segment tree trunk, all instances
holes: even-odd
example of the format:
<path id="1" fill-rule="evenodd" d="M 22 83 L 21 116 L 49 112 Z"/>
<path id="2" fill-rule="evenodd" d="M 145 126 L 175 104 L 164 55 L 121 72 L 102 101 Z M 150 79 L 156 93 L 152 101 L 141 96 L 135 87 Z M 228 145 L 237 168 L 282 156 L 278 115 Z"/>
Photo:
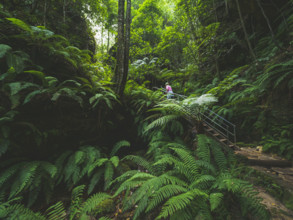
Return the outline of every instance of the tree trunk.
<path id="1" fill-rule="evenodd" d="M 129 57 L 130 39 L 130 35 L 131 17 L 131 0 L 127 0 L 127 4 L 126 19 L 125 33 L 125 37 L 124 60 L 124 71 L 122 79 L 120 95 L 122 96 L 123 94 L 124 89 L 126 84 L 128 72 L 129 66 Z"/>
<path id="2" fill-rule="evenodd" d="M 104 50 L 103 41 L 104 27 L 102 23 L 101 37 L 101 53 L 103 54 L 104 53 L 103 48 Z"/>
<path id="3" fill-rule="evenodd" d="M 116 64 L 115 71 L 113 79 L 114 85 L 114 90 L 117 94 L 121 94 L 123 92 L 122 87 L 122 81 L 124 70 L 124 10 L 125 0 L 119 0 L 118 5 L 118 34 L 117 51 Z"/>
<path id="4" fill-rule="evenodd" d="M 245 25 L 242 15 L 241 10 L 239 5 L 239 1 L 237 0 L 236 1 L 236 3 L 238 12 L 242 27 L 245 37 L 246 43 L 247 41 L 249 51 L 254 60 L 256 60 L 256 57 L 254 53 L 250 42 L 248 36 L 245 26 Z"/>
<path id="5" fill-rule="evenodd" d="M 262 14 L 263 15 L 265 19 L 271 34 L 272 40 L 277 47 L 281 50 L 283 50 L 276 40 L 275 37 L 274 33 L 270 24 L 270 23 L 269 19 L 265 13 L 265 12 L 262 6 L 260 1 L 258 0 L 256 0 L 259 7 L 260 7 Z"/>
<path id="6" fill-rule="evenodd" d="M 66 17 L 66 0 L 64 0 L 63 3 L 63 23 L 65 23 Z"/>
<path id="7" fill-rule="evenodd" d="M 110 39 L 110 32 L 108 27 L 108 33 L 107 46 L 107 54 L 109 51 L 109 45 L 110 41 L 109 43 Z"/>
<path id="8" fill-rule="evenodd" d="M 40 0 L 36 0 L 32 3 L 32 7 L 30 13 L 31 14 L 33 14 L 35 11 L 38 5 L 39 1 Z"/>
<path id="9" fill-rule="evenodd" d="M 44 27 L 46 27 L 46 21 L 47 7 L 47 0 L 45 0 L 44 7 L 44 14 L 43 19 Z"/>
<path id="10" fill-rule="evenodd" d="M 218 59 L 217 41 L 215 41 L 214 45 L 215 53 L 214 57 L 215 59 L 216 74 L 220 80 L 219 64 Z M 216 5 L 215 0 L 213 0 L 213 4 L 215 16 L 215 22 L 218 22 L 217 9 Z"/>

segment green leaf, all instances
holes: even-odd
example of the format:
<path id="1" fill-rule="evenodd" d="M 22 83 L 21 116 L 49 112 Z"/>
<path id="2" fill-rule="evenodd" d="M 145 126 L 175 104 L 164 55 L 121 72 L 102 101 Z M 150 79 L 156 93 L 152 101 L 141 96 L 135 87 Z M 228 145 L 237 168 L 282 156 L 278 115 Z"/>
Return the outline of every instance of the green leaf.
<path id="1" fill-rule="evenodd" d="M 221 193 L 214 193 L 210 194 L 210 199 L 209 197 L 211 207 L 211 211 L 214 211 L 221 203 L 223 199 L 223 196 L 225 196 Z"/>
<path id="2" fill-rule="evenodd" d="M 30 102 L 30 100 L 34 97 L 39 94 L 41 94 L 46 90 L 36 90 L 32 92 L 27 95 L 24 100 L 23 104 L 25 104 L 29 102 Z"/>
<path id="3" fill-rule="evenodd" d="M 7 52 L 11 50 L 11 47 L 5 44 L 0 44 L 0 58 L 2 58 Z"/>
<path id="4" fill-rule="evenodd" d="M 20 19 L 12 18 L 5 18 L 8 20 L 12 22 L 12 24 L 13 24 L 26 31 L 31 32 L 31 27 L 21 20 Z"/>
<path id="5" fill-rule="evenodd" d="M 130 143 L 128 141 L 124 140 L 117 142 L 114 146 L 110 154 L 111 157 L 114 156 L 121 147 L 130 147 Z"/>
<path id="6" fill-rule="evenodd" d="M 14 83 L 9 83 L 8 85 L 10 88 L 10 95 L 13 96 L 20 92 L 20 91 L 30 87 L 40 87 L 36 84 L 27 82 L 12 82 Z"/>
<path id="7" fill-rule="evenodd" d="M 27 73 L 35 76 L 39 78 L 42 82 L 44 85 L 45 79 L 45 74 L 43 72 L 35 70 L 27 70 L 29 71 L 24 71 L 24 73 Z"/>
<path id="8" fill-rule="evenodd" d="M 119 158 L 120 157 L 114 156 L 110 158 L 110 160 L 114 166 L 116 168 L 119 164 Z"/>

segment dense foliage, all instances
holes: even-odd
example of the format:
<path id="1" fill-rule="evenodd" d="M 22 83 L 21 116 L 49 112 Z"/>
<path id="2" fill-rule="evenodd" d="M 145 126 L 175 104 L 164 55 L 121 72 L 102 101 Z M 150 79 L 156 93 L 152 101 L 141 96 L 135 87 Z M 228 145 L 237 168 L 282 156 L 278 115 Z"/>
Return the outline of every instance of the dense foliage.
<path id="1" fill-rule="evenodd" d="M 289 159 L 293 159 L 292 90 L 293 85 L 292 38 L 292 0 L 273 0 L 269 3 L 253 0 L 248 4 L 237 0 L 171 0 L 133 0 L 128 77 L 123 95 L 118 96 L 114 81 L 118 40 L 111 46 L 111 34 L 117 34 L 118 3 L 113 0 L 80 0 L 70 1 L 24 0 L 3 0 L 0 6 L 0 219 L 7 219 L 166 219 L 256 219 L 270 219 L 270 214 L 262 204 L 253 185 L 242 179 L 241 166 L 231 150 L 202 133 L 200 113 L 206 105 L 236 124 L 239 144 L 263 145 L 263 150 L 274 152 Z M 162 87 L 168 80 L 175 92 L 190 96 L 183 101 L 167 100 L 161 90 L 153 91 L 153 87 Z M 95 35 L 93 26 L 98 26 L 101 35 Z M 94 38 L 98 36 L 103 44 L 97 45 Z M 200 103 L 196 101 L 198 97 L 206 101 Z"/>

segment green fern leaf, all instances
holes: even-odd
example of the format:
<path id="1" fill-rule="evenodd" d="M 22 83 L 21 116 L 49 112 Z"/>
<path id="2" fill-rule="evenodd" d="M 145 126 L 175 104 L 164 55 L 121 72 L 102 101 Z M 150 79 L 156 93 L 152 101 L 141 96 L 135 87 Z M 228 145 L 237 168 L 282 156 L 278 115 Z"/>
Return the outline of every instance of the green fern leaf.
<path id="1" fill-rule="evenodd" d="M 165 200 L 168 199 L 173 196 L 179 194 L 188 192 L 186 191 L 188 190 L 184 187 L 176 185 L 166 185 L 161 188 L 152 195 L 151 194 L 151 199 L 146 210 L 146 212 L 148 212 L 152 210 Z"/>
<path id="2" fill-rule="evenodd" d="M 157 119 L 148 125 L 145 130 L 144 133 L 148 133 L 150 130 L 155 128 L 160 127 L 160 128 L 165 126 L 170 122 L 179 118 L 181 117 L 177 115 L 165 115 L 167 116 L 163 116 Z"/>
<path id="3" fill-rule="evenodd" d="M 119 163 L 119 157 L 115 156 L 114 156 L 110 158 L 110 160 L 116 169 L 118 167 Z"/>
<path id="4" fill-rule="evenodd" d="M 104 173 L 105 187 L 103 188 L 108 189 L 110 185 L 110 183 L 113 179 L 114 171 L 114 169 L 113 164 L 109 161 L 107 163 L 106 161 L 105 168 L 105 175 Z"/>
<path id="5" fill-rule="evenodd" d="M 5 56 L 6 53 L 11 50 L 11 47 L 5 44 L 0 44 L 0 59 Z"/>
<path id="6" fill-rule="evenodd" d="M 128 141 L 124 140 L 117 142 L 114 146 L 110 154 L 110 157 L 113 157 L 118 151 L 121 147 L 130 147 L 130 143 Z"/>
<path id="7" fill-rule="evenodd" d="M 111 196 L 105 193 L 98 193 L 91 196 L 91 197 L 86 200 L 87 201 L 83 203 L 82 210 L 81 212 L 84 213 L 89 213 L 96 209 L 99 205 L 101 203 L 105 200 L 111 198 Z"/>
<path id="8" fill-rule="evenodd" d="M 48 220 L 65 220 L 66 218 L 66 212 L 64 206 L 65 205 L 61 202 L 57 202 L 57 203 L 51 206 L 46 210 L 47 214 Z"/>
<path id="9" fill-rule="evenodd" d="M 100 180 L 103 173 L 103 172 L 102 168 L 101 170 L 98 170 L 92 177 L 88 187 L 88 194 L 93 193 L 91 192 L 95 189 L 94 188 Z"/>
<path id="10" fill-rule="evenodd" d="M 223 199 L 224 195 L 221 193 L 211 193 L 209 199 L 211 207 L 211 211 L 214 211 L 221 203 Z"/>
<path id="11" fill-rule="evenodd" d="M 25 104 L 31 101 L 31 99 L 37 95 L 44 93 L 46 90 L 36 90 L 28 94 L 25 98 L 23 102 L 23 104 Z"/>
<path id="12" fill-rule="evenodd" d="M 134 162 L 138 165 L 146 169 L 147 170 L 152 171 L 151 164 L 145 159 L 139 156 L 133 155 L 128 155 L 121 160 L 130 160 Z"/>
<path id="13" fill-rule="evenodd" d="M 8 20 L 12 22 L 12 24 L 13 24 L 26 31 L 30 32 L 32 31 L 29 25 L 26 24 L 26 23 L 19 19 L 13 18 L 5 18 Z"/>
<path id="14" fill-rule="evenodd" d="M 205 193 L 197 189 L 193 189 L 195 190 L 189 191 L 187 192 L 171 198 L 164 204 L 162 209 L 159 215 L 156 219 L 167 218 L 168 216 L 172 216 L 175 212 L 185 208 L 189 205 L 190 205 L 191 201 L 195 199 L 197 197 L 201 198 L 203 203 L 208 197 L 209 196 Z"/>
<path id="15" fill-rule="evenodd" d="M 24 169 L 21 170 L 19 176 L 19 178 L 12 184 L 10 193 L 9 198 L 11 198 L 20 193 L 28 184 L 34 176 L 37 168 L 38 168 L 39 164 L 39 162 L 32 162 L 30 163 L 26 163 Z"/>
<path id="16" fill-rule="evenodd" d="M 86 157 L 85 153 L 82 151 L 77 151 L 75 154 L 75 163 L 78 165 L 84 162 L 84 161 Z"/>

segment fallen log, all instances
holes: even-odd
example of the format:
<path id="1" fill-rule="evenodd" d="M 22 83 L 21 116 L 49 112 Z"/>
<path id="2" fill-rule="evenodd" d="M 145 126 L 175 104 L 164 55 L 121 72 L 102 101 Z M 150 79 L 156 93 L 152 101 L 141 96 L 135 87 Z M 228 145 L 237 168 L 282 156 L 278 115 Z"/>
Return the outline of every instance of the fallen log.
<path id="1" fill-rule="evenodd" d="M 292 161 L 282 160 L 263 160 L 257 159 L 245 158 L 243 162 L 244 162 L 248 165 L 252 166 L 256 166 L 273 167 L 293 167 L 293 163 Z"/>

